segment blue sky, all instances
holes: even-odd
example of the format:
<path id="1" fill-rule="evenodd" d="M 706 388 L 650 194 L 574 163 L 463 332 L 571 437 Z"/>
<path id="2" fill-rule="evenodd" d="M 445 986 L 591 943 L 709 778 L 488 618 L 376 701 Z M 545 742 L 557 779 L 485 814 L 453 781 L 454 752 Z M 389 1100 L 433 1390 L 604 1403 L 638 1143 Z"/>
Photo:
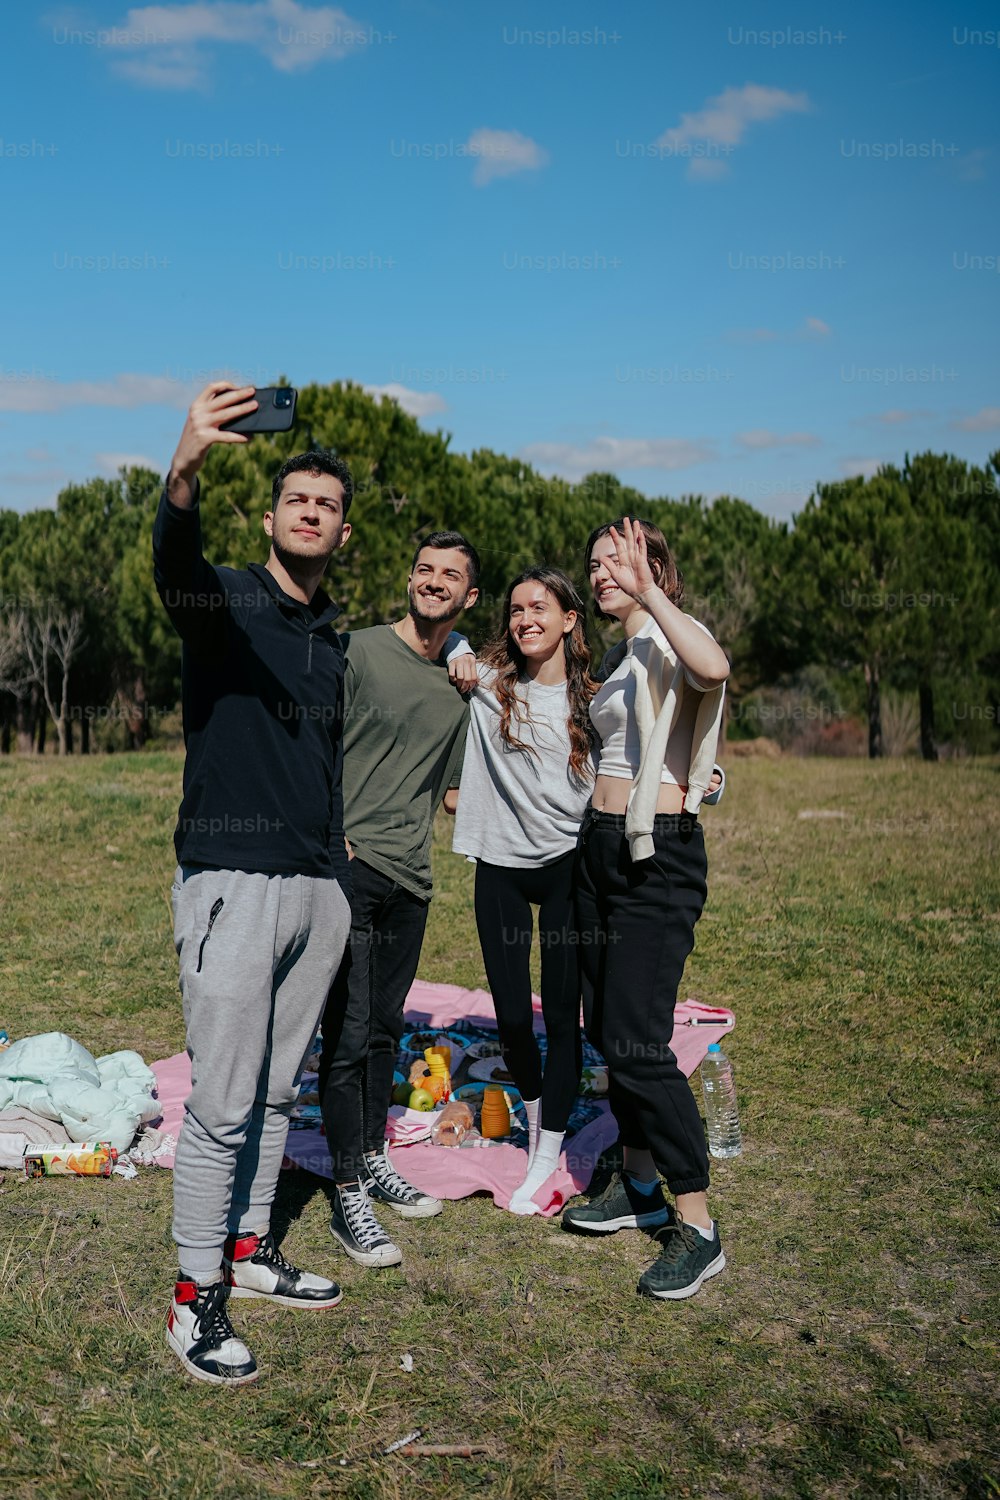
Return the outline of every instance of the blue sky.
<path id="1" fill-rule="evenodd" d="M 1000 51 L 997 12 L 985 4 L 831 5 L 694 7 L 353 1 L 345 8 L 278 0 L 121 7 L 9 8 L 0 110 L 5 314 L 0 360 L 0 504 L 21 510 L 52 504 L 60 486 L 140 460 L 166 469 L 192 394 L 217 373 L 267 384 L 281 371 L 297 384 L 348 378 L 396 396 L 426 426 L 451 432 L 454 450 L 492 447 L 569 477 L 609 469 L 650 495 L 734 493 L 782 519 L 801 509 L 812 485 L 932 447 L 980 462 L 1000 444 L 996 314 L 1000 287 Z"/>

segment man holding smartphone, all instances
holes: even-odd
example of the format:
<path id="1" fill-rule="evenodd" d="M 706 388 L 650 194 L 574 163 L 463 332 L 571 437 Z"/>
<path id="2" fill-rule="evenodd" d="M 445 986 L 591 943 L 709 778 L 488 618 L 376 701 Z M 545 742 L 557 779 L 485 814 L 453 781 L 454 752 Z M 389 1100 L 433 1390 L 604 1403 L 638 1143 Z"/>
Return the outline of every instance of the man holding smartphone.
<path id="1" fill-rule="evenodd" d="M 180 1269 L 168 1318 L 167 1341 L 192 1377 L 223 1386 L 256 1380 L 258 1370 L 250 1349 L 234 1335 L 227 1311 L 227 1298 L 258 1298 L 291 1308 L 330 1309 L 342 1296 L 335 1282 L 297 1269 L 279 1252 L 270 1229 L 270 1214 L 302 1067 L 347 939 L 350 918 L 341 779 L 344 654 L 334 623 L 338 611 L 319 586 L 330 557 L 348 541 L 353 482 L 346 464 L 330 454 L 311 452 L 289 459 L 276 474 L 263 526 L 271 544 L 267 562 L 241 570 L 211 566 L 202 555 L 198 474 L 212 445 L 250 440 L 233 426 L 258 411 L 254 390 L 218 380 L 194 400 L 171 465 L 153 533 L 154 577 L 162 601 L 183 642 L 182 689 L 186 754 L 183 795 L 175 838 L 178 865 L 172 897 L 192 1085 L 174 1166 L 174 1231 Z"/>

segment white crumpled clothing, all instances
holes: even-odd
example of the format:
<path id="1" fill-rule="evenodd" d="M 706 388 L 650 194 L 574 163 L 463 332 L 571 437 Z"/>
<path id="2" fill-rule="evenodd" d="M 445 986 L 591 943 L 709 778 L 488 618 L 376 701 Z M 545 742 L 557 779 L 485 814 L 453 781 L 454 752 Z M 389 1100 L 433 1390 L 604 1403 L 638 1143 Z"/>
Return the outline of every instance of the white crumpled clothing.
<path id="1" fill-rule="evenodd" d="M 135 1051 L 122 1051 L 96 1059 L 79 1043 L 63 1033 L 54 1032 L 20 1039 L 0 1054 L 0 1110 L 13 1103 L 64 1124 L 67 1141 L 106 1141 L 121 1152 L 128 1148 L 140 1126 L 161 1116 L 160 1105 L 152 1096 L 157 1078 Z"/>

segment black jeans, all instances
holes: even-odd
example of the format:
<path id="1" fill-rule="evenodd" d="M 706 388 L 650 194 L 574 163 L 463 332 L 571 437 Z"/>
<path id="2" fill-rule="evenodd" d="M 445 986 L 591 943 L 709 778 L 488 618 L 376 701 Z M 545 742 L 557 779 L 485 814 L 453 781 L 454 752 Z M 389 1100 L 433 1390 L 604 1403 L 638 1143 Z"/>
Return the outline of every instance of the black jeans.
<path id="1" fill-rule="evenodd" d="M 695 1099 L 670 1047 L 676 996 L 686 960 L 694 944 L 694 929 L 706 896 L 706 859 L 702 827 L 692 814 L 658 815 L 654 823 L 654 856 L 634 864 L 624 830 L 625 816 L 588 811 L 584 821 L 576 888 L 586 1033 L 608 1062 L 610 1102 L 624 1146 L 647 1149 L 674 1194 L 704 1191 L 709 1183 L 706 1138 Z"/>
<path id="2" fill-rule="evenodd" d="M 364 1173 L 363 1153 L 382 1149 L 399 1042 L 404 1028 L 404 1002 L 416 974 L 427 918 L 428 904 L 356 857 L 351 861 L 351 929 L 343 961 L 328 995 L 322 1023 L 323 1037 L 319 1082 L 323 1119 L 336 1182 L 346 1182 Z"/>
<path id="3" fill-rule="evenodd" d="M 508 869 L 479 861 L 476 866 L 475 911 L 487 976 L 497 1016 L 502 1053 L 518 1090 L 526 1100 L 541 1098 L 540 1128 L 564 1133 L 581 1076 L 579 944 L 574 917 L 572 885 L 576 853 L 574 849 L 559 859 L 530 869 Z M 531 904 L 537 904 L 541 965 L 541 996 L 548 1046 L 544 1076 L 533 1024 L 529 960 L 533 929 Z"/>

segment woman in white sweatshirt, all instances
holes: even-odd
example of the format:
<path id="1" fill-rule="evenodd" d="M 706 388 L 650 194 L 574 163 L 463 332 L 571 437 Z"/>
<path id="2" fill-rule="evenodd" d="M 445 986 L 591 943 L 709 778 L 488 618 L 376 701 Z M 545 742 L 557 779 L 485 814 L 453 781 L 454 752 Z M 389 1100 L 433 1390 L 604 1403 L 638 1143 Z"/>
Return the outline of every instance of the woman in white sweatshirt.
<path id="1" fill-rule="evenodd" d="M 575 882 L 586 1034 L 609 1063 L 609 1096 L 624 1151 L 624 1170 L 598 1199 L 563 1213 L 567 1228 L 603 1234 L 625 1227 L 655 1227 L 662 1244 L 659 1258 L 640 1278 L 639 1292 L 671 1300 L 689 1296 L 726 1265 L 717 1228 L 707 1211 L 708 1160 L 705 1136 L 695 1099 L 669 1045 L 677 990 L 707 892 L 704 838 L 697 814 L 712 774 L 729 661 L 707 629 L 682 611 L 683 582 L 663 535 L 654 525 L 624 517 L 591 533 L 585 556 L 597 611 L 623 625 L 626 639 L 606 656 L 589 712 L 601 746 L 592 800 L 585 818 Z M 664 1176 L 676 1206 L 668 1207 L 659 1181 Z"/>

